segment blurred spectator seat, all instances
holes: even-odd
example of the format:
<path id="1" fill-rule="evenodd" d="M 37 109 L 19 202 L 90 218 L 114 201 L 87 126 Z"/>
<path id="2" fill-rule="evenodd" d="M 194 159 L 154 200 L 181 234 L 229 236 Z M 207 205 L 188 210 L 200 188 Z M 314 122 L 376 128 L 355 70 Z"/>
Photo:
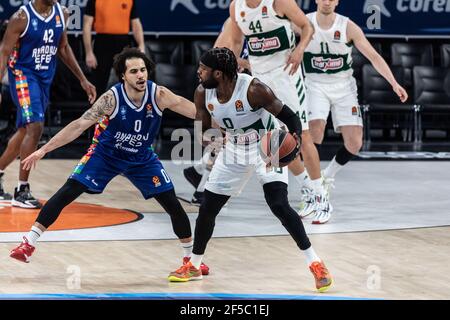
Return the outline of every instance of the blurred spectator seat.
<path id="1" fill-rule="evenodd" d="M 150 40 L 146 40 L 145 43 L 147 53 L 148 53 L 153 61 L 157 64 L 161 63 L 165 63 L 177 65 L 182 65 L 184 62 L 184 45 L 182 41 L 171 40 L 167 39 L 154 39 Z"/>
<path id="2" fill-rule="evenodd" d="M 416 66 L 433 66 L 433 51 L 432 44 L 412 43 L 394 43 L 391 47 L 391 58 L 393 66 L 400 66 L 403 68 L 404 76 L 403 78 L 406 89 L 410 89 L 412 86 L 412 69 Z"/>
<path id="3" fill-rule="evenodd" d="M 375 69 L 372 65 L 364 65 L 363 70 L 363 92 L 362 96 L 363 108 L 363 116 L 365 132 L 365 139 L 368 144 L 371 140 L 371 131 L 374 129 L 383 129 L 384 138 L 390 138 L 386 135 L 389 134 L 391 129 L 396 129 L 396 138 L 400 138 L 404 142 L 412 140 L 415 129 L 414 125 L 417 115 L 414 106 L 410 104 L 402 104 L 397 95 L 393 92 L 392 87 Z M 403 69 L 399 67 L 393 67 L 392 70 L 395 77 L 401 85 L 403 81 Z"/>
<path id="4" fill-rule="evenodd" d="M 447 140 L 450 136 L 450 69 L 445 69 L 441 67 L 433 67 L 417 66 L 413 68 L 414 90 L 414 102 L 420 110 L 420 116 L 416 140 L 421 141 L 423 135 L 426 139 L 426 131 L 436 130 L 445 131 Z"/>
<path id="5" fill-rule="evenodd" d="M 184 97 L 193 102 L 194 91 L 197 86 L 198 82 L 196 74 L 197 67 L 192 65 L 174 65 L 166 63 L 160 63 L 156 65 L 155 76 L 155 82 L 159 85 L 169 88 L 174 93 Z M 169 110 L 165 110 L 163 118 L 162 125 L 160 132 L 163 137 L 169 137 L 174 129 L 179 128 L 193 128 L 193 120 L 187 118 Z"/>
<path id="6" fill-rule="evenodd" d="M 450 68 L 450 44 L 443 44 L 441 47 L 441 66 L 445 68 Z"/>
<path id="7" fill-rule="evenodd" d="M 196 40 L 191 43 L 192 64 L 197 65 L 199 61 L 202 54 L 214 46 L 214 41 L 212 40 Z"/>

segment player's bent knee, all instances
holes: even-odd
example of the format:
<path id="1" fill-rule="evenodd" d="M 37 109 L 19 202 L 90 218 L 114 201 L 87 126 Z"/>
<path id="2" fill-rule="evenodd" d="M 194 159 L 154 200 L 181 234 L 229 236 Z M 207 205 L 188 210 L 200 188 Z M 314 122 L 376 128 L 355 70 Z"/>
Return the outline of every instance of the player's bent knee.
<path id="1" fill-rule="evenodd" d="M 344 143 L 346 149 L 351 153 L 355 155 L 361 150 L 363 144 L 362 139 L 353 139 Z"/>
<path id="2" fill-rule="evenodd" d="M 267 203 L 276 216 L 278 212 L 282 212 L 284 208 L 288 207 L 289 205 L 287 194 L 288 193 L 287 188 L 287 184 L 280 182 L 273 182 L 265 184 L 263 187 L 265 199 Z"/>

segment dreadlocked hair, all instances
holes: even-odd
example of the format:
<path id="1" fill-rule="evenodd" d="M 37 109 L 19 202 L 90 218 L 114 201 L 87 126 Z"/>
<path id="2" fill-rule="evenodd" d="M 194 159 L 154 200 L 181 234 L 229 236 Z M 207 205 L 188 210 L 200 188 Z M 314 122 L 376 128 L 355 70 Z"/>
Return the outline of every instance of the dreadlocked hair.
<path id="1" fill-rule="evenodd" d="M 224 47 L 220 48 L 213 48 L 209 50 L 203 54 L 200 60 L 206 65 L 212 68 L 223 72 L 228 78 L 233 79 L 237 78 L 238 69 L 238 65 L 237 60 L 233 52 L 227 48 Z"/>

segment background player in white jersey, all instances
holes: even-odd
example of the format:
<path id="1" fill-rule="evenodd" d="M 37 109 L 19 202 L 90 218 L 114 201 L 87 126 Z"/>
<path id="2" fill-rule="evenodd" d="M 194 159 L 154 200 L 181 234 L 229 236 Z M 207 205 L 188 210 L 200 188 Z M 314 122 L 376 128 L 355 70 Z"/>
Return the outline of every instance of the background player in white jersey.
<path id="1" fill-rule="evenodd" d="M 300 66 L 304 52 L 312 36 L 314 30 L 310 22 L 294 0 L 234 0 L 230 5 L 230 11 L 231 23 L 227 26 L 229 37 L 222 39 L 218 46 L 228 47 L 238 54 L 244 38 L 248 41 L 249 58 L 252 74 L 271 88 L 280 100 L 289 105 L 301 120 L 303 128 L 302 138 L 303 142 L 301 153 L 310 176 L 310 180 L 299 158 L 290 164 L 289 168 L 302 186 L 306 184 L 314 190 L 314 197 L 313 210 L 320 212 L 320 216 L 326 217 L 330 208 L 327 196 L 322 184 L 319 155 L 309 133 L 308 126 L 308 115 L 306 107 L 306 91 Z M 298 45 L 294 44 L 296 40 L 291 23 L 302 29 L 302 38 Z M 321 219 L 312 223 L 325 223 L 328 219 Z"/>
<path id="2" fill-rule="evenodd" d="M 375 68 L 392 86 L 393 91 L 397 94 L 403 103 L 407 100 L 408 94 L 397 82 L 387 64 L 372 46 L 358 26 L 348 18 L 335 13 L 335 9 L 339 2 L 338 0 L 316 0 L 317 6 L 317 11 L 306 15 L 315 28 L 315 33 L 305 52 L 303 61 L 306 73 L 307 103 L 309 110 L 309 127 L 314 143 L 318 145 L 322 143 L 327 120 L 330 110 L 335 131 L 342 134 L 344 143 L 323 173 L 327 189 L 332 182 L 336 173 L 357 154 L 362 146 L 363 131 L 361 114 L 357 96 L 357 88 L 351 67 L 352 59 L 352 44 L 370 61 Z M 313 212 L 305 210 L 299 213 L 305 217 Z M 317 213 L 315 219 L 321 220 L 320 213 Z"/>
<path id="3" fill-rule="evenodd" d="M 227 135 L 227 141 L 224 148 L 220 150 L 205 187 L 204 198 L 199 210 L 195 231 L 193 253 L 190 261 L 169 275 L 169 280 L 182 282 L 202 279 L 200 267 L 207 244 L 213 233 L 216 217 L 231 196 L 239 193 L 255 171 L 263 188 L 266 201 L 272 212 L 280 221 L 306 256 L 308 263 L 316 281 L 316 288 L 320 291 L 325 291 L 331 286 L 332 280 L 324 264 L 315 253 L 307 236 L 300 218 L 289 204 L 287 182 L 289 173 L 283 168 L 267 167 L 258 150 L 258 143 L 261 136 L 278 125 L 275 117 L 283 122 L 300 142 L 302 127 L 300 120 L 293 111 L 276 97 L 270 88 L 252 76 L 237 73 L 238 65 L 234 53 L 226 48 L 215 48 L 206 52 L 201 58 L 198 73 L 201 84 L 196 90 L 194 99 L 197 110 L 196 120 L 202 121 L 202 132 L 211 128 L 211 121 L 214 120 Z"/>

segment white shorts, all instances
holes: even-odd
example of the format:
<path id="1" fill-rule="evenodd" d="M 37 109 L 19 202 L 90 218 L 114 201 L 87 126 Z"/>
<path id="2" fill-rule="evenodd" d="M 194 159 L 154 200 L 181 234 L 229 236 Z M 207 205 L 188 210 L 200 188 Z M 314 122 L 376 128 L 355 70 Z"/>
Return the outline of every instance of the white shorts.
<path id="1" fill-rule="evenodd" d="M 288 168 L 271 168 L 268 170 L 265 163 L 261 158 L 257 150 L 257 143 L 253 144 L 249 151 L 249 146 L 237 146 L 228 142 L 219 154 L 210 174 L 205 186 L 205 190 L 218 194 L 230 196 L 238 195 L 243 189 L 255 171 L 261 185 L 272 182 L 280 181 L 288 184 Z"/>
<path id="2" fill-rule="evenodd" d="M 333 124 L 335 132 L 340 132 L 340 127 L 354 125 L 359 126 L 363 126 L 361 111 L 358 101 L 358 98 L 356 80 L 352 77 L 347 80 L 346 79 L 340 80 L 335 83 L 322 83 L 310 80 L 306 77 L 307 97 L 307 102 L 309 114 L 309 121 L 318 119 L 326 121 L 331 110 Z"/>
<path id="3" fill-rule="evenodd" d="M 285 72 L 283 66 L 266 73 L 252 73 L 252 75 L 271 88 L 277 98 L 292 109 L 299 117 L 301 121 L 303 130 L 309 130 L 308 120 L 309 121 L 308 117 L 306 95 L 306 90 L 302 73 L 300 66 L 296 73 L 290 77 L 289 72 L 289 67 Z"/>

